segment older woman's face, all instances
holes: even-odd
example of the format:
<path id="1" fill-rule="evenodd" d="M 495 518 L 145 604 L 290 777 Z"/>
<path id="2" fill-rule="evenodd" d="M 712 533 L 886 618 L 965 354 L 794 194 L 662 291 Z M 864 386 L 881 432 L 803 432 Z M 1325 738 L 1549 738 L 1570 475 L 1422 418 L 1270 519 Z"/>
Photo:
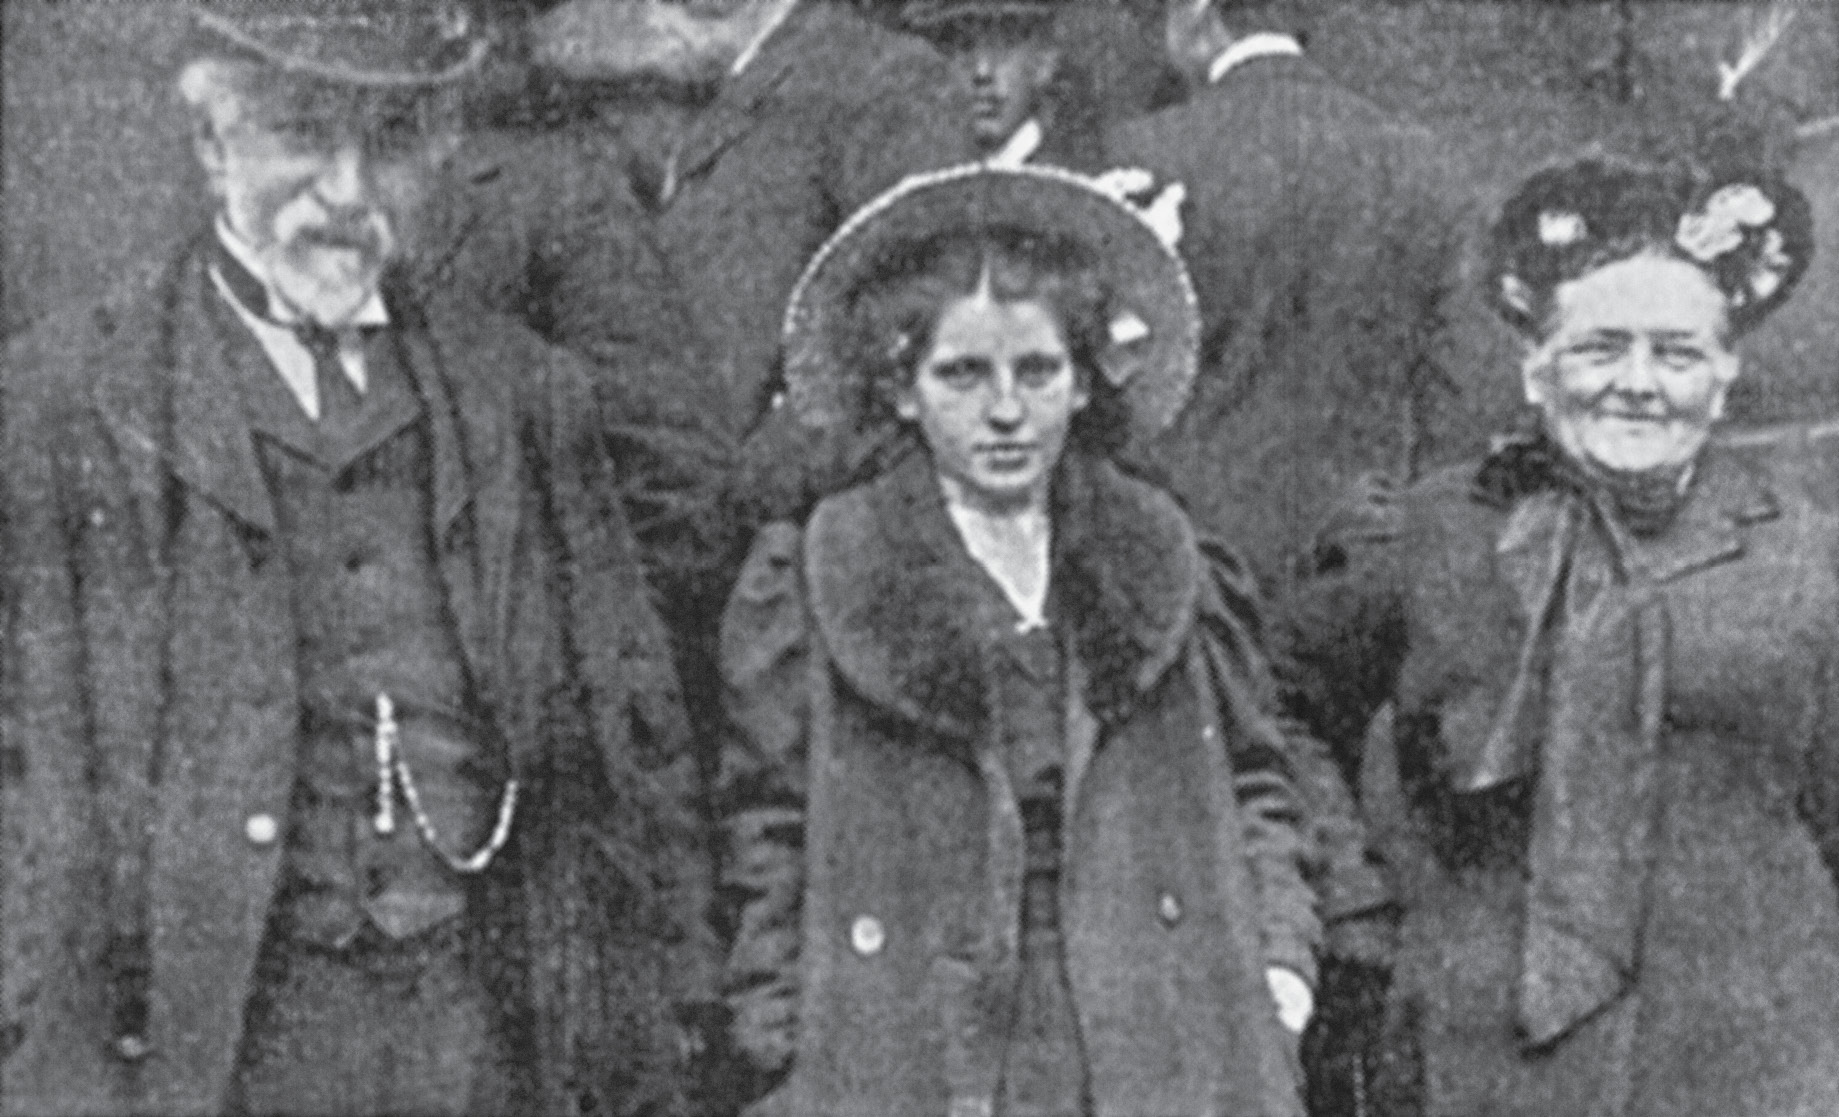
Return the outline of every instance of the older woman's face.
<path id="1" fill-rule="evenodd" d="M 1554 294 L 1553 330 L 1528 357 L 1525 371 L 1527 398 L 1542 410 L 1550 434 L 1572 456 L 1612 472 L 1644 472 L 1685 466 L 1696 456 L 1722 412 L 1725 395 L 1739 368 L 1728 342 L 1725 299 L 1709 278 L 1694 265 L 1663 255 L 1642 255 L 1607 265 L 1558 287 Z"/>
<path id="2" fill-rule="evenodd" d="M 897 414 L 920 427 L 938 472 L 956 497 L 992 512 L 1015 511 L 1044 501 L 1050 476 L 1062 453 L 1072 418 L 1088 402 L 1055 313 L 1041 301 L 999 302 L 984 291 L 949 303 L 940 317 L 931 349 L 921 361 L 912 383 L 895 398 Z"/>

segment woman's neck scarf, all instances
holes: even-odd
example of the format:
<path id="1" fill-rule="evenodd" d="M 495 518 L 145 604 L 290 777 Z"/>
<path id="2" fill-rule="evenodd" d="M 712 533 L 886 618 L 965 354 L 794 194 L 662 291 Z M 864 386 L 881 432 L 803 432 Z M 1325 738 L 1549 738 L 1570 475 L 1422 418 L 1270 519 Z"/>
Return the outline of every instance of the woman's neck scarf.
<path id="1" fill-rule="evenodd" d="M 1658 586 L 1631 571 L 1631 537 L 1663 533 L 1689 494 L 1678 478 L 1646 479 L 1620 484 L 1577 467 L 1543 437 L 1509 443 L 1491 456 L 1476 479 L 1484 495 L 1512 508 L 1500 551 L 1504 572 L 1521 592 L 1529 623 L 1517 670 L 1462 791 L 1479 791 L 1527 776 L 1535 779 L 1518 1002 L 1519 1022 L 1526 1042 L 1538 1048 L 1557 1040 L 1619 998 L 1636 981 L 1641 929 L 1647 909 L 1658 808 L 1658 752 L 1665 699 L 1670 621 Z"/>

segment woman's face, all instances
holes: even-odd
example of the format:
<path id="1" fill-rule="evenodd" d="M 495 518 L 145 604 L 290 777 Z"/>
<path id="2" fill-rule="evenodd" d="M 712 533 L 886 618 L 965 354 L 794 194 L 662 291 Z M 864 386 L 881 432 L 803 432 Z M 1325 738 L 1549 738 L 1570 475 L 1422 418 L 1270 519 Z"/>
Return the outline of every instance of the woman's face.
<path id="1" fill-rule="evenodd" d="M 1553 330 L 1529 356 L 1524 370 L 1527 399 L 1542 410 L 1548 430 L 1566 452 L 1587 463 L 1612 472 L 1646 472 L 1687 466 L 1699 452 L 1723 409 L 1725 394 L 1738 373 L 1739 361 L 1728 345 L 1725 297 L 1696 266 L 1667 256 L 1644 254 L 1607 265 L 1559 286 L 1554 293 Z"/>
<path id="2" fill-rule="evenodd" d="M 986 289 L 948 303 L 940 317 L 931 349 L 920 362 L 913 380 L 894 400 L 899 417 L 920 427 L 937 470 L 955 498 L 993 512 L 1014 511 L 1044 503 L 1049 479 L 1062 453 L 1073 416 L 1086 405 L 1088 397 L 1075 370 L 1056 315 L 1040 300 L 994 301 Z"/>

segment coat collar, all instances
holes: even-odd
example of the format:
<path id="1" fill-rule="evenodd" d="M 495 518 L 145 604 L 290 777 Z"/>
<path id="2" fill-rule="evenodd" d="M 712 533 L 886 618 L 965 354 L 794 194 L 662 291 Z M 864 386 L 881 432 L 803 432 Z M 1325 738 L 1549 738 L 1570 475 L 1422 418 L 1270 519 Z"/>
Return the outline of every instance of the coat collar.
<path id="1" fill-rule="evenodd" d="M 1493 546 L 1493 570 L 1511 591 L 1513 623 L 1504 635 L 1517 650 L 1511 675 L 1483 706 L 1491 711 L 1485 733 L 1456 734 L 1448 743 L 1458 751 L 1469 740 L 1472 753 L 1456 757 L 1456 783 L 1470 791 L 1491 787 L 1528 773 L 1540 731 L 1531 716 L 1542 704 L 1540 639 L 1553 613 L 1578 531 L 1596 530 L 1587 520 L 1604 518 L 1581 507 L 1567 490 L 1539 483 L 1532 476 L 1542 465 L 1513 458 L 1529 445 L 1514 442 L 1498 448 L 1478 472 L 1470 498 L 1504 513 Z M 1649 537 L 1636 537 L 1610 524 L 1609 546 L 1624 576 L 1637 583 L 1663 585 L 1742 558 L 1751 526 L 1780 516 L 1780 503 L 1761 478 L 1742 462 L 1713 448 L 1700 459 L 1692 489 L 1670 525 Z"/>
<path id="2" fill-rule="evenodd" d="M 277 526 L 271 498 L 257 459 L 234 360 L 225 351 L 206 300 L 222 298 L 208 280 L 206 241 L 200 240 L 154 281 L 151 298 L 132 299 L 121 316 L 103 314 L 104 342 L 93 390 L 95 406 L 136 468 L 137 490 L 158 493 L 158 475 L 169 472 L 252 531 L 271 536 Z M 430 419 L 437 535 L 452 524 L 487 474 L 479 465 L 502 448 L 497 407 L 463 408 L 446 376 L 424 313 L 403 295 L 391 291 L 391 314 L 402 330 L 406 361 Z"/>
<path id="3" fill-rule="evenodd" d="M 980 574 L 949 521 L 928 457 L 916 453 L 870 484 L 827 500 L 815 511 L 807 533 L 805 575 L 816 625 L 839 672 L 869 702 L 953 738 L 976 740 L 988 718 L 984 665 L 994 652 L 989 638 L 988 595 L 974 580 Z M 1087 685 L 1085 702 L 1103 724 L 1117 723 L 1178 658 L 1195 618 L 1201 583 L 1199 554 L 1189 524 L 1168 496 L 1100 461 L 1069 454 L 1055 480 L 1053 597 Z"/>

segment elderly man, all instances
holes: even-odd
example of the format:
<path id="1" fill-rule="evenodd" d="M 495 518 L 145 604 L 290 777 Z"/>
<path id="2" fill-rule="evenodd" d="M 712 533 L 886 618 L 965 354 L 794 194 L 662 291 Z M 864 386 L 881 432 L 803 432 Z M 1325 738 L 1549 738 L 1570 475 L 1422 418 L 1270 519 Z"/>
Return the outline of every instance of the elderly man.
<path id="1" fill-rule="evenodd" d="M 216 223 L 104 305 L 36 330 L 8 359 L 5 454 L 7 649 L 5 672 L 0 1108 L 17 1113 L 667 1113 L 692 1111 L 681 1076 L 702 974 L 705 859 L 693 813 L 680 697 L 619 503 L 587 382 L 571 360 L 515 325 L 447 306 L 396 283 L 389 263 L 416 245 L 415 213 L 430 174 L 455 144 L 453 86 L 480 58 L 462 18 L 434 1 L 242 0 L 175 9 L 193 28 L 178 83 L 217 210 Z"/>

